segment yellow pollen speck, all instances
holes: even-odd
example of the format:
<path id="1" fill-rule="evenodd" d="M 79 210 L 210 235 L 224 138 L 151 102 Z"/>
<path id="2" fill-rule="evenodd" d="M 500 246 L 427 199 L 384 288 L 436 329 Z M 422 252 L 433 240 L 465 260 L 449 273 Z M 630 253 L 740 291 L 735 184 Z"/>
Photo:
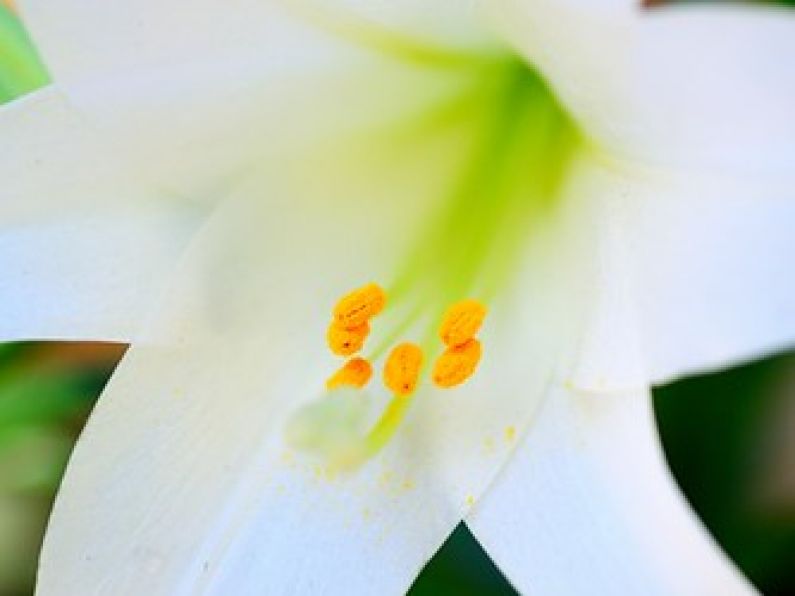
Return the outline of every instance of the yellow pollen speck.
<path id="1" fill-rule="evenodd" d="M 316 463 L 312 466 L 312 470 L 313 474 L 315 480 L 321 480 L 323 477 L 324 473 L 324 469 L 322 465 L 318 463 Z"/>
<path id="2" fill-rule="evenodd" d="M 326 381 L 326 388 L 330 390 L 342 386 L 364 387 L 369 381 L 372 375 L 372 368 L 370 364 L 366 359 L 359 357 L 355 357 L 347 362 Z"/>
<path id="3" fill-rule="evenodd" d="M 383 487 L 388 486 L 392 482 L 394 474 L 390 471 L 386 470 L 379 475 L 378 479 L 379 485 Z"/>
<path id="4" fill-rule="evenodd" d="M 505 428 L 504 434 L 506 441 L 511 442 L 515 441 L 516 433 L 516 428 L 513 426 L 509 426 Z"/>
<path id="5" fill-rule="evenodd" d="M 397 395 L 405 396 L 411 394 L 416 388 L 423 360 L 423 354 L 421 349 L 418 345 L 411 343 L 402 343 L 395 347 L 389 355 L 384 367 L 383 376 L 385 385 Z"/>
<path id="6" fill-rule="evenodd" d="M 481 327 L 487 313 L 486 307 L 476 300 L 468 299 L 452 305 L 445 313 L 439 331 L 439 336 L 446 345 L 451 347 L 461 345 L 474 337 Z"/>
<path id="7" fill-rule="evenodd" d="M 361 350 L 370 331 L 369 325 L 366 321 L 357 327 L 349 328 L 343 327 L 336 322 L 338 321 L 332 321 L 327 331 L 327 342 L 330 349 L 334 354 L 342 356 L 349 356 Z"/>
<path id="8" fill-rule="evenodd" d="M 466 502 L 467 506 L 472 507 L 475 503 L 475 499 L 473 495 L 467 495 L 466 498 Z"/>
<path id="9" fill-rule="evenodd" d="M 433 380 L 436 385 L 442 388 L 449 388 L 460 384 L 467 380 L 474 372 L 480 360 L 482 352 L 481 342 L 473 338 L 461 345 L 447 348 L 436 361 L 433 372 Z"/>
<path id="10" fill-rule="evenodd" d="M 381 287 L 374 283 L 370 283 L 343 296 L 333 309 L 334 318 L 340 327 L 349 329 L 358 327 L 367 322 L 382 311 L 386 303 L 386 293 Z"/>

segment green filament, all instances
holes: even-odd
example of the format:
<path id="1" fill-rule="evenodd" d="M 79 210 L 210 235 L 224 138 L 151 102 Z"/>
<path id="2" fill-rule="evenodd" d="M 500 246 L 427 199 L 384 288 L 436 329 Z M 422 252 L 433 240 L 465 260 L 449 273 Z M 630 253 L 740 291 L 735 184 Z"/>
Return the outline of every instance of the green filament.
<path id="1" fill-rule="evenodd" d="M 466 297 L 479 297 L 487 302 L 507 284 L 520 259 L 523 242 L 554 208 L 562 180 L 580 141 L 576 127 L 558 104 L 540 76 L 523 63 L 511 61 L 500 68 L 492 81 L 491 101 L 487 101 L 472 115 L 482 126 L 476 152 L 458 184 L 420 239 L 389 292 L 389 296 L 408 299 L 418 292 L 422 294 L 417 302 L 432 312 L 434 324 L 440 319 L 447 305 Z M 394 396 L 381 416 L 363 440 L 363 459 L 371 458 L 386 446 L 399 429 L 417 393 L 409 396 Z M 376 358 L 417 316 L 416 309 L 409 314 L 374 352 Z M 422 343 L 427 365 L 434 350 L 435 325 Z"/>
<path id="2" fill-rule="evenodd" d="M 582 141 L 572 121 L 555 100 L 542 78 L 525 64 L 512 58 L 485 68 L 481 62 L 472 67 L 477 84 L 468 88 L 458 97 L 419 119 L 422 127 L 461 123 L 463 117 L 474 134 L 471 153 L 448 195 L 409 248 L 407 258 L 387 292 L 391 304 L 401 306 L 400 315 L 367 358 L 374 363 L 420 322 L 428 327 L 420 343 L 425 356 L 420 376 L 424 376 L 442 349 L 436 333 L 446 307 L 465 298 L 475 298 L 487 304 L 495 295 L 506 290 L 520 265 L 527 239 L 537 233 L 556 212 L 561 184 Z M 325 453 L 330 472 L 356 468 L 382 451 L 402 426 L 419 392 L 408 395 L 394 395 L 368 431 L 364 429 L 343 441 L 334 434 L 334 448 Z M 410 131 L 403 130 L 405 141 L 424 129 L 415 121 Z M 325 424 L 319 418 L 312 423 Z"/>

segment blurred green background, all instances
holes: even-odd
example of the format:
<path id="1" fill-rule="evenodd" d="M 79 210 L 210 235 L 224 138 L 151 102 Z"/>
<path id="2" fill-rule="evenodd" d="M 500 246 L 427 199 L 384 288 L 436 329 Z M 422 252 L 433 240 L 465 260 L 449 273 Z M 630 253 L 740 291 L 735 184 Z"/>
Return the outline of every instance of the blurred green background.
<path id="1" fill-rule="evenodd" d="M 763 593 L 773 596 L 795 594 L 795 353 L 771 358 L 724 372 L 681 381 L 655 391 L 655 405 L 662 439 L 671 467 L 687 497 L 722 545 Z M 0 596 L 31 594 L 39 548 L 51 504 L 71 448 L 106 380 L 124 351 L 124 346 L 95 344 L 43 343 L 0 344 Z M 411 592 L 414 596 L 514 594 L 510 587 L 466 529 L 460 526 L 417 580 Z M 8 101 L 45 83 L 48 78 L 16 17 L 0 2 L 0 102 Z"/>

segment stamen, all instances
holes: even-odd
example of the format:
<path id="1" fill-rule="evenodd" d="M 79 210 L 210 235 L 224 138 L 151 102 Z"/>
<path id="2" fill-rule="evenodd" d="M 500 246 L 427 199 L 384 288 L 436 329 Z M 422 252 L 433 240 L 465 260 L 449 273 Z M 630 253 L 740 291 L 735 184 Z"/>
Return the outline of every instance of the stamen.
<path id="1" fill-rule="evenodd" d="M 397 435 L 420 389 L 421 375 L 427 374 L 437 387 L 452 388 L 468 380 L 478 368 L 484 348 L 478 338 L 487 313 L 485 305 L 508 283 L 511 273 L 519 265 L 527 233 L 556 220 L 559 196 L 568 172 L 584 140 L 567 113 L 560 109 L 540 75 L 518 60 L 510 59 L 484 74 L 483 85 L 473 86 L 473 93 L 446 103 L 422 123 L 430 125 L 464 114 L 471 120 L 478 138 L 460 176 L 421 233 L 389 286 L 389 302 L 396 305 L 394 318 L 381 328 L 370 320 L 385 308 L 388 296 L 376 283 L 364 285 L 342 297 L 333 309 L 333 325 L 328 329 L 329 345 L 336 354 L 352 355 L 364 344 L 370 324 L 379 333 L 373 346 L 368 345 L 367 358 L 352 358 L 325 382 L 333 389 L 298 411 L 289 429 L 295 443 L 317 452 L 331 469 L 354 469 L 380 452 Z M 369 382 L 373 369 L 386 353 L 382 379 L 393 395 L 376 419 L 370 410 L 382 402 L 368 399 L 363 385 Z M 410 334 L 420 334 L 420 345 L 406 343 L 396 345 Z M 514 427 L 505 428 L 504 442 L 516 441 Z M 442 323 L 418 331 L 424 319 Z M 482 301 L 460 300 L 474 291 Z M 430 367 L 423 362 L 425 355 L 430 355 Z"/>
<path id="2" fill-rule="evenodd" d="M 334 318 L 340 326 L 349 329 L 358 327 L 382 311 L 386 303 L 386 293 L 380 286 L 374 283 L 370 283 L 342 297 L 333 309 Z"/>
<path id="3" fill-rule="evenodd" d="M 366 321 L 359 325 L 354 327 L 344 327 L 335 320 L 330 324 L 326 334 L 328 346 L 334 354 L 342 356 L 349 356 L 361 350 L 370 331 L 369 323 Z"/>
<path id="4" fill-rule="evenodd" d="M 351 386 L 361 388 L 365 386 L 369 381 L 372 375 L 372 367 L 368 361 L 360 357 L 355 357 L 347 362 L 326 381 L 326 388 L 330 390 L 343 386 Z"/>
<path id="5" fill-rule="evenodd" d="M 398 396 L 409 396 L 416 388 L 422 366 L 423 358 L 423 351 L 418 345 L 411 343 L 402 343 L 395 347 L 389 355 L 385 364 L 383 373 L 385 385 Z"/>
<path id="6" fill-rule="evenodd" d="M 473 375 L 481 358 L 482 350 L 481 342 L 473 338 L 460 345 L 447 348 L 436 361 L 432 377 L 435 384 L 440 387 L 445 388 L 453 387 L 462 383 Z"/>
<path id="7" fill-rule="evenodd" d="M 461 345 L 474 337 L 481 327 L 487 313 L 486 307 L 476 300 L 468 299 L 452 305 L 446 312 L 439 330 L 440 337 L 446 345 L 452 347 Z"/>

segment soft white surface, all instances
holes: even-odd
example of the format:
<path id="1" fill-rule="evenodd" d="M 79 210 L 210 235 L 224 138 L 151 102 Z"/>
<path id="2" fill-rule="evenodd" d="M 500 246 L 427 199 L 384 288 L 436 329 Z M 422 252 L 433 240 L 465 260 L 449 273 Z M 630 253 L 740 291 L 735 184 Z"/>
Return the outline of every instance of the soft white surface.
<path id="1" fill-rule="evenodd" d="M 567 192 L 573 195 L 589 194 L 602 211 L 590 321 L 583 329 L 581 348 L 571 379 L 577 386 L 591 390 L 643 387 L 648 381 L 664 382 L 685 374 L 710 370 L 791 347 L 795 340 L 795 282 L 790 274 L 790 257 L 795 251 L 793 187 L 760 178 L 710 176 L 668 169 L 642 169 L 621 164 L 583 161 Z"/>
<path id="2" fill-rule="evenodd" d="M 0 136 L 3 145 L 0 166 L 0 301 L 4 315 L 0 319 L 0 337 L 3 341 L 26 339 L 92 339 L 129 341 L 177 259 L 197 221 L 199 212 L 184 203 L 139 183 L 133 174 L 119 167 L 100 140 L 71 109 L 56 88 L 50 87 L 0 108 Z"/>
<path id="3" fill-rule="evenodd" d="M 462 89 L 473 84 L 476 69 L 418 64 L 411 50 L 405 50 L 403 40 L 360 44 L 340 37 L 334 26 L 324 27 L 329 19 L 294 7 L 292 2 L 202 0 L 198 2 L 104 2 L 98 5 L 75 2 L 25 4 L 22 12 L 52 74 L 87 120 L 112 139 L 116 148 L 154 180 L 199 198 L 227 187 L 245 171 L 273 168 L 274 161 L 319 150 L 330 143 L 397 126 L 409 126 L 425 113 L 456 98 Z M 357 21 L 351 33 L 347 24 L 341 29 L 353 38 L 370 29 Z M 340 17 L 349 11 L 331 10 Z"/>
<path id="4" fill-rule="evenodd" d="M 204 0 L 177 0 L 166 4 L 150 0 L 129 3 L 124 0 L 110 0 L 95 6 L 76 0 L 63 0 L 53 3 L 42 0 L 24 0 L 19 3 L 25 20 L 56 78 L 68 82 L 91 79 L 128 70 L 135 70 L 167 61 L 197 61 L 232 48 L 263 47 L 272 41 L 262 38 L 265 32 L 278 35 L 285 48 L 292 44 L 268 21 L 279 20 L 282 27 L 287 14 L 323 27 L 344 26 L 390 34 L 415 45 L 423 45 L 450 52 L 468 52 L 485 49 L 494 43 L 482 21 L 473 0 L 437 0 L 431 4 L 420 0 Z"/>
<path id="5" fill-rule="evenodd" d="M 690 509 L 669 474 L 658 442 L 649 391 L 591 394 L 568 390 L 560 384 L 552 387 L 510 463 L 466 522 L 497 564 L 520 592 L 527 594 L 605 595 L 647 594 L 656 596 L 751 595 L 756 592 L 722 553 Z"/>

